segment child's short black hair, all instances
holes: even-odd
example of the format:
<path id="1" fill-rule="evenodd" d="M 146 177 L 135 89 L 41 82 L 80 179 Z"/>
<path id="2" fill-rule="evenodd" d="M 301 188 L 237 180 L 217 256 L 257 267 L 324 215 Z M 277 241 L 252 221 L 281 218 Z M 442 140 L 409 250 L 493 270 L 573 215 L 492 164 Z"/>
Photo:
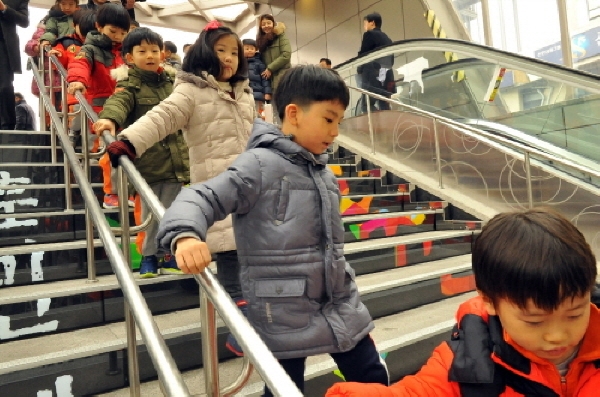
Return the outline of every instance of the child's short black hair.
<path id="1" fill-rule="evenodd" d="M 164 48 L 174 54 L 178 53 L 177 52 L 177 46 L 171 41 L 165 41 L 164 44 Z"/>
<path id="2" fill-rule="evenodd" d="M 325 62 L 326 65 L 331 66 L 332 64 L 331 60 L 328 58 L 321 58 L 319 62 L 319 63 L 321 62 Z"/>
<path id="3" fill-rule="evenodd" d="M 205 71 L 215 77 L 219 76 L 221 72 L 221 63 L 214 49 L 215 43 L 221 38 L 225 36 L 231 35 L 235 37 L 238 43 L 238 68 L 235 75 L 230 78 L 229 83 L 233 83 L 247 79 L 247 62 L 245 58 L 242 44 L 238 36 L 228 27 L 221 26 L 217 28 L 202 31 L 199 37 L 189 50 L 183 61 L 182 70 L 191 73 L 198 74 L 199 71 Z"/>
<path id="4" fill-rule="evenodd" d="M 244 39 L 242 42 L 243 45 L 250 45 L 254 47 L 256 48 L 254 49 L 258 49 L 257 45 L 256 40 L 247 38 L 248 39 Z"/>
<path id="5" fill-rule="evenodd" d="M 365 20 L 369 22 L 374 22 L 376 28 L 381 28 L 382 24 L 382 18 L 380 14 L 376 12 L 374 12 L 365 16 L 364 19 Z"/>
<path id="6" fill-rule="evenodd" d="M 285 109 L 288 105 L 293 103 L 301 107 L 306 107 L 315 102 L 332 101 L 339 101 L 346 108 L 349 103 L 349 90 L 345 83 L 336 71 L 313 65 L 294 66 L 286 72 L 277 87 L 274 96 L 275 108 L 280 119 L 284 120 Z"/>
<path id="7" fill-rule="evenodd" d="M 141 27 L 135 29 L 127 34 L 124 39 L 122 43 L 122 47 L 121 51 L 123 58 L 127 54 L 132 54 L 134 47 L 142 44 L 142 40 L 147 42 L 145 43 L 157 45 L 162 51 L 163 45 L 163 40 L 161 36 L 157 33 L 146 27 Z"/>
<path id="8" fill-rule="evenodd" d="M 552 209 L 537 208 L 525 211 L 502 213 L 495 216 L 484 226 L 473 247 L 472 254 L 472 264 L 477 288 L 496 305 L 499 299 L 505 299 L 524 309 L 530 299 L 537 308 L 548 311 L 556 309 L 565 299 L 584 295 L 594 289 L 597 270 L 595 257 L 581 232 L 566 218 Z"/>
<path id="9" fill-rule="evenodd" d="M 82 37 L 85 38 L 89 32 L 95 30 L 96 17 L 96 13 L 92 10 L 88 9 L 78 9 L 73 15 L 73 22 L 75 26 L 79 26 L 79 30 Z M 77 17 L 77 22 L 75 21 Z"/>
<path id="10" fill-rule="evenodd" d="M 109 3 L 105 3 L 98 8 L 96 16 L 96 22 L 98 26 L 103 27 L 107 25 L 112 25 L 119 28 L 129 32 L 130 24 L 130 17 L 127 11 L 123 6 L 119 4 Z"/>
<path id="11" fill-rule="evenodd" d="M 132 30 L 134 29 L 131 29 L 131 26 L 135 26 L 133 27 L 138 28 L 140 27 L 140 23 L 135 20 L 131 19 L 130 21 L 130 30 Z"/>

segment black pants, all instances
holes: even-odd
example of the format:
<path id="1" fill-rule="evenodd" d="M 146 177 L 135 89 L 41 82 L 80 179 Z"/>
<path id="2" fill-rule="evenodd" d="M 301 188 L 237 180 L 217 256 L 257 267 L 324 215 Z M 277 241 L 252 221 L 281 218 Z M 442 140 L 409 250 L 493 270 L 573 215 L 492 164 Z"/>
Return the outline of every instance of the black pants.
<path id="1" fill-rule="evenodd" d="M 387 369 L 380 356 L 371 337 L 367 335 L 352 350 L 342 353 L 332 353 L 331 356 L 337 364 L 338 368 L 343 375 L 346 381 L 366 383 L 378 383 L 389 386 L 389 375 Z M 304 374 L 306 357 L 287 359 L 278 360 L 300 391 L 304 393 Z M 265 386 L 263 397 L 273 397 L 271 391 Z"/>
<path id="2" fill-rule="evenodd" d="M 218 253 L 216 255 L 217 275 L 217 279 L 231 297 L 233 299 L 241 298 L 242 296 L 240 281 L 239 277 L 240 267 L 236 250 L 233 251 L 229 251 Z"/>
<path id="3" fill-rule="evenodd" d="M 379 63 L 375 62 L 370 62 L 362 66 L 360 72 L 362 80 L 361 88 L 376 94 L 390 98 L 390 94 L 378 79 L 381 67 Z M 389 103 L 378 99 L 371 98 L 369 98 L 371 112 L 372 111 L 379 110 L 389 110 L 390 108 Z M 367 113 L 367 104 L 366 95 L 363 93 L 361 100 L 361 109 L 362 113 Z"/>
<path id="4" fill-rule="evenodd" d="M 0 41 L 0 130 L 14 130 L 16 123 L 15 102 L 13 81 L 14 83 L 14 75 L 9 62 L 6 44 L 1 38 Z"/>

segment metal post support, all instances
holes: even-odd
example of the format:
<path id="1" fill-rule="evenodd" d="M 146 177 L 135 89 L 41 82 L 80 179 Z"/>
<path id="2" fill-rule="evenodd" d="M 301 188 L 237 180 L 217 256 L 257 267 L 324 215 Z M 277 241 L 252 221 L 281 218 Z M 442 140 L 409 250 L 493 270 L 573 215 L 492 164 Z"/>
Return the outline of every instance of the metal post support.
<path id="1" fill-rule="evenodd" d="M 128 376 L 130 388 L 130 397 L 141 397 L 140 384 L 139 365 L 138 360 L 136 334 L 136 324 L 129 304 L 125 300 L 125 317 L 127 341 Z M 127 178 L 121 166 L 117 170 L 118 180 L 119 214 L 121 233 L 121 248 L 126 262 L 131 270 L 130 240 L 129 231 L 129 220 L 128 191 Z"/>
<path id="2" fill-rule="evenodd" d="M 568 18 L 566 0 L 557 0 L 558 14 L 559 18 L 559 22 L 561 37 L 561 47 L 563 59 L 563 65 L 569 68 L 573 68 L 573 61 L 571 44 L 571 40 L 568 23 Z"/>
<path id="3" fill-rule="evenodd" d="M 369 95 L 365 95 L 366 100 L 367 112 L 369 130 L 371 145 L 371 154 L 375 154 L 374 132 L 373 127 L 371 113 L 370 101 L 370 97 Z"/>
<path id="4" fill-rule="evenodd" d="M 481 0 L 482 12 L 482 20 L 484 35 L 484 44 L 490 47 L 493 47 L 493 38 L 491 28 L 490 19 L 489 0 Z"/>
<path id="5" fill-rule="evenodd" d="M 54 124 L 51 120 L 50 126 L 51 138 L 51 164 L 57 164 L 57 132 Z M 49 94 L 51 99 L 51 103 L 54 108 L 56 108 L 54 88 L 53 80 L 54 78 L 53 73 L 53 69 L 51 61 L 48 61 L 47 66 L 48 70 L 49 88 Z M 46 53 L 44 49 L 42 49 L 42 53 Z M 42 58 L 45 56 L 42 54 Z"/>
<path id="6" fill-rule="evenodd" d="M 524 154 L 524 161 L 526 177 L 527 190 L 528 202 L 529 208 L 533 208 L 533 199 L 532 184 L 531 177 L 530 156 L 530 152 L 526 151 Z"/>
<path id="7" fill-rule="evenodd" d="M 97 282 L 95 261 L 94 244 L 94 228 L 93 219 L 89 210 L 86 205 L 85 220 L 86 218 L 86 236 L 87 258 L 88 279 L 87 282 Z M 89 147 L 87 139 L 82 138 L 83 164 L 84 172 L 87 180 L 91 181 L 91 173 L 89 161 Z M 81 126 L 81 136 L 87 138 L 87 132 L 88 126 L 85 112 L 81 112 L 82 121 Z"/>
<path id="8" fill-rule="evenodd" d="M 216 314 L 214 306 L 208 297 L 206 292 L 201 289 L 200 294 L 201 335 L 203 363 L 203 367 L 205 378 L 205 391 L 207 397 L 218 397 L 220 392 L 218 368 L 218 361 L 216 345 L 217 339 Z"/>
<path id="9" fill-rule="evenodd" d="M 73 210 L 72 199 L 72 189 L 71 178 L 70 165 L 68 159 L 64 156 L 64 169 L 65 191 L 65 211 L 69 211 Z"/>
<path id="10" fill-rule="evenodd" d="M 433 128 L 435 144 L 436 166 L 438 175 L 438 179 L 439 187 L 443 189 L 442 164 L 441 166 L 441 152 L 440 148 L 439 137 L 437 127 L 437 119 L 433 118 Z"/>

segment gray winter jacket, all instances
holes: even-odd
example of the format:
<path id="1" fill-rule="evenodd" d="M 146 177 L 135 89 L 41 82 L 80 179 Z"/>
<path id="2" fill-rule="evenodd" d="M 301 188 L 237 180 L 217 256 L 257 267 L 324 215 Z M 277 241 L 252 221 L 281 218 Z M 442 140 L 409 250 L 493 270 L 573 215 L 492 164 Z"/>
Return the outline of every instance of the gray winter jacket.
<path id="1" fill-rule="evenodd" d="M 345 259 L 343 252 L 343 230 L 339 207 L 340 194 L 335 177 L 326 166 L 327 155 L 315 156 L 283 135 L 277 127 L 257 119 L 246 151 L 237 158 L 227 171 L 206 182 L 183 189 L 166 213 L 160 225 L 157 238 L 164 248 L 171 249 L 172 241 L 181 233 L 197 235 L 204 241 L 207 230 L 213 223 L 233 213 L 234 231 L 241 269 L 240 276 L 244 298 L 248 301 L 248 318 L 274 355 L 280 359 L 302 357 L 317 354 L 349 351 L 374 328 L 368 309 L 361 302 L 354 279 L 354 272 Z"/>

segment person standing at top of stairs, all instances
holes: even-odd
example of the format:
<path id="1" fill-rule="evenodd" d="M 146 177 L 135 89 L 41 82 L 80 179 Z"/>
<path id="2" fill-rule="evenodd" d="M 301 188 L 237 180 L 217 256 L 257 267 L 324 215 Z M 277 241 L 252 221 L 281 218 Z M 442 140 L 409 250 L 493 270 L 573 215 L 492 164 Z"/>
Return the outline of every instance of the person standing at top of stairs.
<path id="1" fill-rule="evenodd" d="M 111 75 L 111 71 L 123 64 L 121 53 L 121 44 L 130 27 L 130 19 L 128 13 L 121 5 L 113 4 L 104 4 L 97 9 L 96 24 L 97 31 L 90 32 L 75 59 L 69 63 L 67 79 L 69 83 L 68 92 L 73 95 L 77 91 L 83 92 L 96 114 L 101 111 L 105 102 L 115 91 L 116 82 Z M 116 194 L 116 172 L 111 168 L 109 157 L 105 154 L 99 161 L 103 171 L 104 207 L 109 208 L 118 206 L 118 198 Z"/>
<path id="2" fill-rule="evenodd" d="M 358 72 L 362 78 L 362 88 L 379 95 L 388 97 L 392 94 L 386 90 L 383 84 L 387 75 L 387 70 L 393 66 L 393 54 L 367 63 L 358 67 Z M 379 13 L 373 12 L 364 17 L 364 31 L 358 57 L 376 49 L 387 45 L 392 44 L 392 40 L 381 30 L 382 22 L 382 18 Z M 377 102 L 379 110 L 389 110 L 389 104 L 383 101 L 374 99 L 370 101 L 371 103 L 371 110 L 375 110 L 374 106 Z M 366 112 L 366 101 L 363 97 L 362 106 L 363 113 Z"/>
<path id="3" fill-rule="evenodd" d="M 28 105 L 24 98 L 22 94 L 17 92 L 15 95 L 15 101 L 16 123 L 15 130 L 30 131 L 35 131 L 35 116 L 33 110 L 30 105 Z"/>
<path id="4" fill-rule="evenodd" d="M 28 8 L 29 0 L 0 0 L 0 130 L 15 130 L 16 118 L 14 98 L 14 74 L 21 74 L 21 60 L 19 46 L 19 39 L 16 28 L 17 25 L 23 28 L 29 27 L 29 13 Z"/>
<path id="5" fill-rule="evenodd" d="M 93 125 L 97 135 L 108 129 L 114 136 L 116 128 L 125 128 L 134 122 L 171 94 L 173 90 L 173 83 L 176 71 L 170 66 L 162 67 L 161 63 L 164 59 L 162 36 L 145 27 L 133 30 L 124 39 L 122 52 L 128 65 L 123 65 L 111 72 L 117 81 L 116 92 L 108 99 L 99 115 L 100 119 Z M 155 144 L 142 155 L 134 160 L 136 167 L 164 206 L 168 208 L 179 192 L 184 184 L 189 183 L 189 153 L 182 134 L 179 130 Z M 157 277 L 159 269 L 158 248 L 156 241 L 158 223 L 155 219 L 146 231 L 138 234 L 136 241 L 137 248 L 142 257 L 139 275 L 143 278 Z M 137 195 L 135 201 L 135 217 L 138 226 L 151 214 L 148 205 Z M 160 272 L 164 274 L 180 273 L 173 255 L 165 255 Z M 119 164 L 112 164 L 115 169 Z"/>

